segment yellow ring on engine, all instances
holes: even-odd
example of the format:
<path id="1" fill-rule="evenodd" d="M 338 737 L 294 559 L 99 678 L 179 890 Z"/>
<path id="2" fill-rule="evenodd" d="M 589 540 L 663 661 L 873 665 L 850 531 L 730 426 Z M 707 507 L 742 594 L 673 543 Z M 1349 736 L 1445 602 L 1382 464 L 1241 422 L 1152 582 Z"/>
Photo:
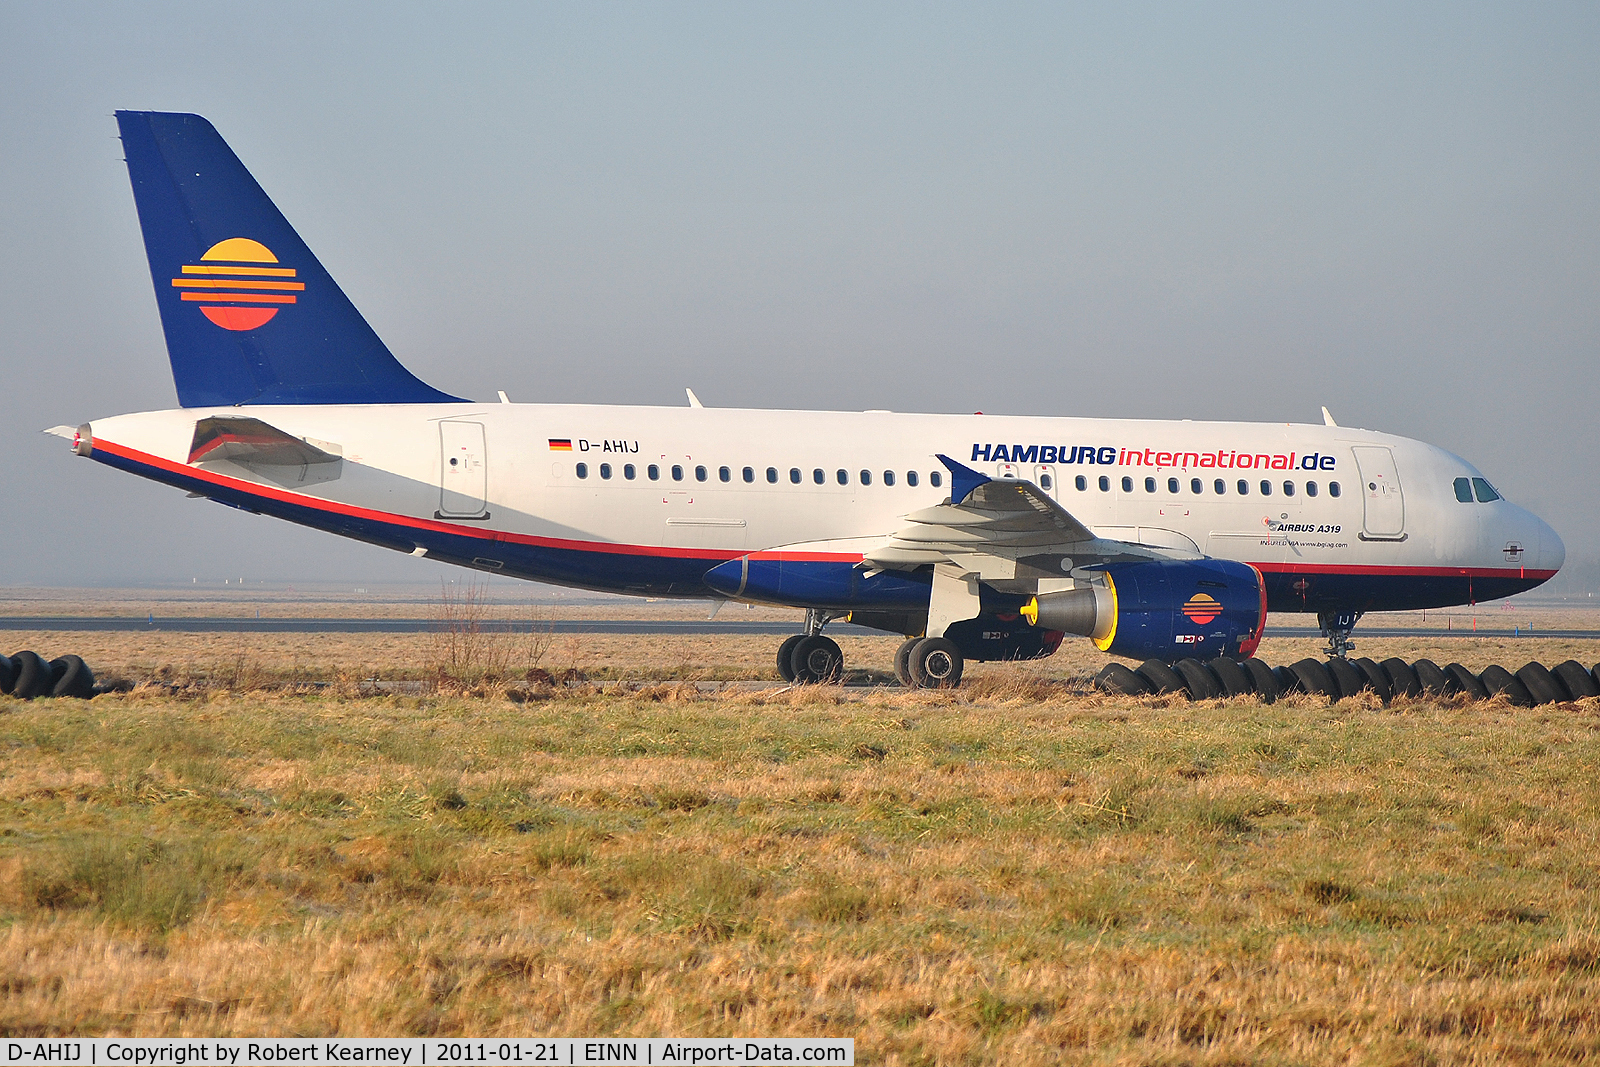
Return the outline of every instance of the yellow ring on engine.
<path id="1" fill-rule="evenodd" d="M 1112 613 L 1112 620 L 1110 629 L 1103 639 L 1092 639 L 1094 644 L 1102 651 L 1108 651 L 1115 640 L 1119 615 L 1118 599 L 1114 583 L 1110 574 L 1106 572 L 1105 577 L 1106 585 L 1111 595 Z"/>

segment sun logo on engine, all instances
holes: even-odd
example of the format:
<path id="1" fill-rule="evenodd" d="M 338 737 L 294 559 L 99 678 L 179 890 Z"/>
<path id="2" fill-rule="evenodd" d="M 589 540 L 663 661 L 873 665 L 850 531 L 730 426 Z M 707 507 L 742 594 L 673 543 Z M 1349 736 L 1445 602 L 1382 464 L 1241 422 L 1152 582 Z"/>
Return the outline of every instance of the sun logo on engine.
<path id="1" fill-rule="evenodd" d="M 1181 609 L 1184 615 L 1197 625 L 1203 626 L 1208 624 L 1221 614 L 1222 606 L 1217 600 L 1205 593 L 1198 593 L 1185 602 Z"/>
<path id="2" fill-rule="evenodd" d="M 296 269 L 279 266 L 277 257 L 264 245 L 248 238 L 235 237 L 213 244 L 201 257 L 201 263 L 182 265 L 179 277 L 171 279 L 172 286 L 180 291 L 180 301 L 198 303 L 200 311 L 214 324 L 231 331 L 243 331 L 258 328 L 273 318 L 281 306 L 295 304 L 306 284 L 295 280 Z"/>

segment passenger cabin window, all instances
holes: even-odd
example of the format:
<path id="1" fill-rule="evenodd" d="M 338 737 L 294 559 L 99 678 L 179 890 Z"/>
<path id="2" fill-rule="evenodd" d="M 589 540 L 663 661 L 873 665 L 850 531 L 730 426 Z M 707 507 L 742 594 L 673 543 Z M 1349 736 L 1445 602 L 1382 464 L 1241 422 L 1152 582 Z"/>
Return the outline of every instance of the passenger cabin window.
<path id="1" fill-rule="evenodd" d="M 1155 493 L 1157 490 L 1157 483 L 1155 478 L 1151 477 L 1147 477 L 1144 481 L 1144 488 L 1147 493 Z"/>
<path id="2" fill-rule="evenodd" d="M 860 483 L 864 486 L 870 485 L 872 481 L 872 473 L 868 470 L 863 470 L 859 472 Z"/>
<path id="3" fill-rule="evenodd" d="M 1076 476 L 1074 481 L 1075 487 L 1078 491 L 1087 491 L 1087 477 L 1081 475 Z"/>
<path id="4" fill-rule="evenodd" d="M 848 471 L 842 469 L 836 470 L 836 480 L 840 486 L 848 485 L 849 479 Z"/>
<path id="5" fill-rule="evenodd" d="M 893 486 L 895 483 L 895 472 L 891 470 L 885 470 L 883 473 L 883 481 L 886 486 Z"/>
<path id="6" fill-rule="evenodd" d="M 1484 478 L 1473 478 L 1472 482 L 1478 502 L 1489 502 L 1501 499 L 1500 495 Z"/>
<path id="7" fill-rule="evenodd" d="M 725 483 L 731 481 L 731 471 L 729 467 L 725 466 L 720 466 L 718 472 L 719 480 Z"/>
<path id="8" fill-rule="evenodd" d="M 1341 494 L 1341 485 L 1336 481 L 1328 483 L 1328 492 L 1331 497 L 1338 498 Z"/>
<path id="9" fill-rule="evenodd" d="M 802 475 L 800 469 L 796 468 L 791 468 L 790 473 L 789 471 L 791 484 L 800 484 L 802 480 Z"/>
<path id="10" fill-rule="evenodd" d="M 576 464 L 575 470 L 576 474 L 579 479 L 586 479 L 588 476 L 588 467 L 586 463 L 580 462 Z"/>
<path id="11" fill-rule="evenodd" d="M 1267 480 L 1262 480 L 1260 483 L 1260 491 L 1262 496 L 1270 496 L 1272 493 L 1272 483 Z"/>
<path id="12" fill-rule="evenodd" d="M 1213 486 L 1214 492 L 1218 495 L 1225 495 L 1226 491 L 1226 484 L 1224 479 L 1216 479 Z"/>
<path id="13" fill-rule="evenodd" d="M 1134 483 L 1132 477 L 1123 477 L 1121 480 L 1121 487 L 1123 492 L 1128 493 L 1132 493 L 1134 490 Z"/>
<path id="14" fill-rule="evenodd" d="M 818 468 L 813 470 L 812 478 L 815 484 L 821 485 L 825 484 L 826 478 L 825 473 L 822 469 Z"/>
<path id="15" fill-rule="evenodd" d="M 1098 478 L 1098 487 L 1100 491 L 1105 492 L 1110 491 L 1110 480 L 1108 476 L 1103 476 L 1103 475 Z"/>
<path id="16" fill-rule="evenodd" d="M 1168 479 L 1167 487 L 1169 493 L 1175 494 L 1179 492 L 1179 481 L 1176 477 Z"/>
<path id="17" fill-rule="evenodd" d="M 778 472 L 776 468 L 768 467 L 766 470 L 766 479 L 769 484 L 776 484 L 778 481 Z"/>
<path id="18" fill-rule="evenodd" d="M 1048 473 L 1041 473 L 1039 483 L 1041 488 L 1047 491 L 1051 490 L 1053 485 L 1053 477 Z"/>
<path id="19" fill-rule="evenodd" d="M 1201 494 L 1203 491 L 1203 484 L 1201 480 L 1197 478 L 1191 479 L 1191 492 L 1197 495 Z"/>
<path id="20" fill-rule="evenodd" d="M 1286 480 L 1283 484 L 1283 492 L 1286 497 L 1294 497 L 1296 489 L 1294 482 Z"/>
<path id="21" fill-rule="evenodd" d="M 1249 492 L 1249 484 L 1247 480 L 1239 479 L 1236 486 L 1239 495 L 1243 496 L 1247 496 Z"/>
<path id="22" fill-rule="evenodd" d="M 755 472 L 753 468 L 747 466 L 742 469 L 742 478 L 745 483 L 753 483 L 755 480 Z M 773 480 L 775 480 L 775 471 L 774 476 Z"/>
<path id="23" fill-rule="evenodd" d="M 1457 477 L 1453 482 L 1455 497 L 1460 502 L 1469 503 L 1473 501 L 1472 487 L 1470 479 L 1466 477 Z"/>
<path id="24" fill-rule="evenodd" d="M 937 488 L 941 486 L 943 480 L 941 471 L 932 471 L 929 476 L 930 486 Z"/>
<path id="25" fill-rule="evenodd" d="M 600 476 L 602 479 L 609 480 L 612 476 L 612 466 L 608 463 L 601 463 L 599 470 Z"/>
<path id="26" fill-rule="evenodd" d="M 625 464 L 623 468 L 623 475 L 626 480 L 634 480 L 636 477 L 636 467 L 632 464 Z"/>
<path id="27" fill-rule="evenodd" d="M 695 468 L 695 476 L 697 481 L 703 482 L 707 480 L 708 475 L 707 468 L 702 465 L 697 465 Z"/>
<path id="28" fill-rule="evenodd" d="M 671 476 L 674 481 L 682 481 L 684 477 L 683 467 L 680 465 L 673 465 L 671 468 Z"/>
<path id="29" fill-rule="evenodd" d="M 1306 495 L 1310 497 L 1316 497 L 1318 494 L 1318 484 L 1314 481 L 1307 482 L 1305 487 Z"/>
<path id="30" fill-rule="evenodd" d="M 907 485 L 911 487 L 916 487 L 918 484 L 918 475 L 916 471 L 908 471 L 906 475 Z"/>
<path id="31" fill-rule="evenodd" d="M 650 464 L 647 468 L 647 475 L 650 480 L 659 480 L 660 476 L 660 469 L 658 465 Z"/>

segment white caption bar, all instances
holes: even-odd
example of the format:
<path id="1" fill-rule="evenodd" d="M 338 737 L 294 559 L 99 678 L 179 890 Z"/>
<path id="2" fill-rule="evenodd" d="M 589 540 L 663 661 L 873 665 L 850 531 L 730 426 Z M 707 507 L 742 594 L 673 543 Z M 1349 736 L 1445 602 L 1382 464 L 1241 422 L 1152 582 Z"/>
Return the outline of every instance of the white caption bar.
<path id="1" fill-rule="evenodd" d="M 0 1042 L 0 1065 L 7 1067 L 342 1067 L 367 1064 L 388 1067 L 525 1067 L 586 1064 L 620 1067 L 682 1065 L 818 1064 L 854 1066 L 854 1040 L 845 1038 L 589 1039 L 585 1038 L 517 1039 L 130 1039 L 11 1040 Z"/>

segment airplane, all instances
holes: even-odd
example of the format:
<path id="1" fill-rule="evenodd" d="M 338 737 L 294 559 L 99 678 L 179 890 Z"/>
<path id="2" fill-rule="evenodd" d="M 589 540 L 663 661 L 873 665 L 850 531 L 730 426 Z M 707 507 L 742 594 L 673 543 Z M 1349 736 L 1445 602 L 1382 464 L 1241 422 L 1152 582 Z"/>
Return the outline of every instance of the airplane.
<path id="1" fill-rule="evenodd" d="M 1334 424 L 1259 423 L 713 408 L 689 394 L 685 407 L 473 402 L 426 385 L 398 362 L 209 122 L 193 113 L 116 112 L 180 406 L 53 428 L 82 456 L 234 507 L 461 567 L 591 591 L 777 605 L 805 611 L 804 627 L 778 648 L 777 669 L 790 682 L 837 681 L 844 656 L 823 628 L 839 618 L 906 637 L 895 657 L 896 676 L 908 686 L 957 686 L 966 662 L 1050 656 L 1067 634 L 1090 638 L 1103 653 L 1140 660 L 1253 656 L 1269 612 L 1316 613 L 1331 655 L 1343 656 L 1362 613 L 1475 604 L 1540 586 L 1563 566 L 1565 546 L 1549 524 L 1508 500 L 1467 460 L 1417 440 Z"/>

